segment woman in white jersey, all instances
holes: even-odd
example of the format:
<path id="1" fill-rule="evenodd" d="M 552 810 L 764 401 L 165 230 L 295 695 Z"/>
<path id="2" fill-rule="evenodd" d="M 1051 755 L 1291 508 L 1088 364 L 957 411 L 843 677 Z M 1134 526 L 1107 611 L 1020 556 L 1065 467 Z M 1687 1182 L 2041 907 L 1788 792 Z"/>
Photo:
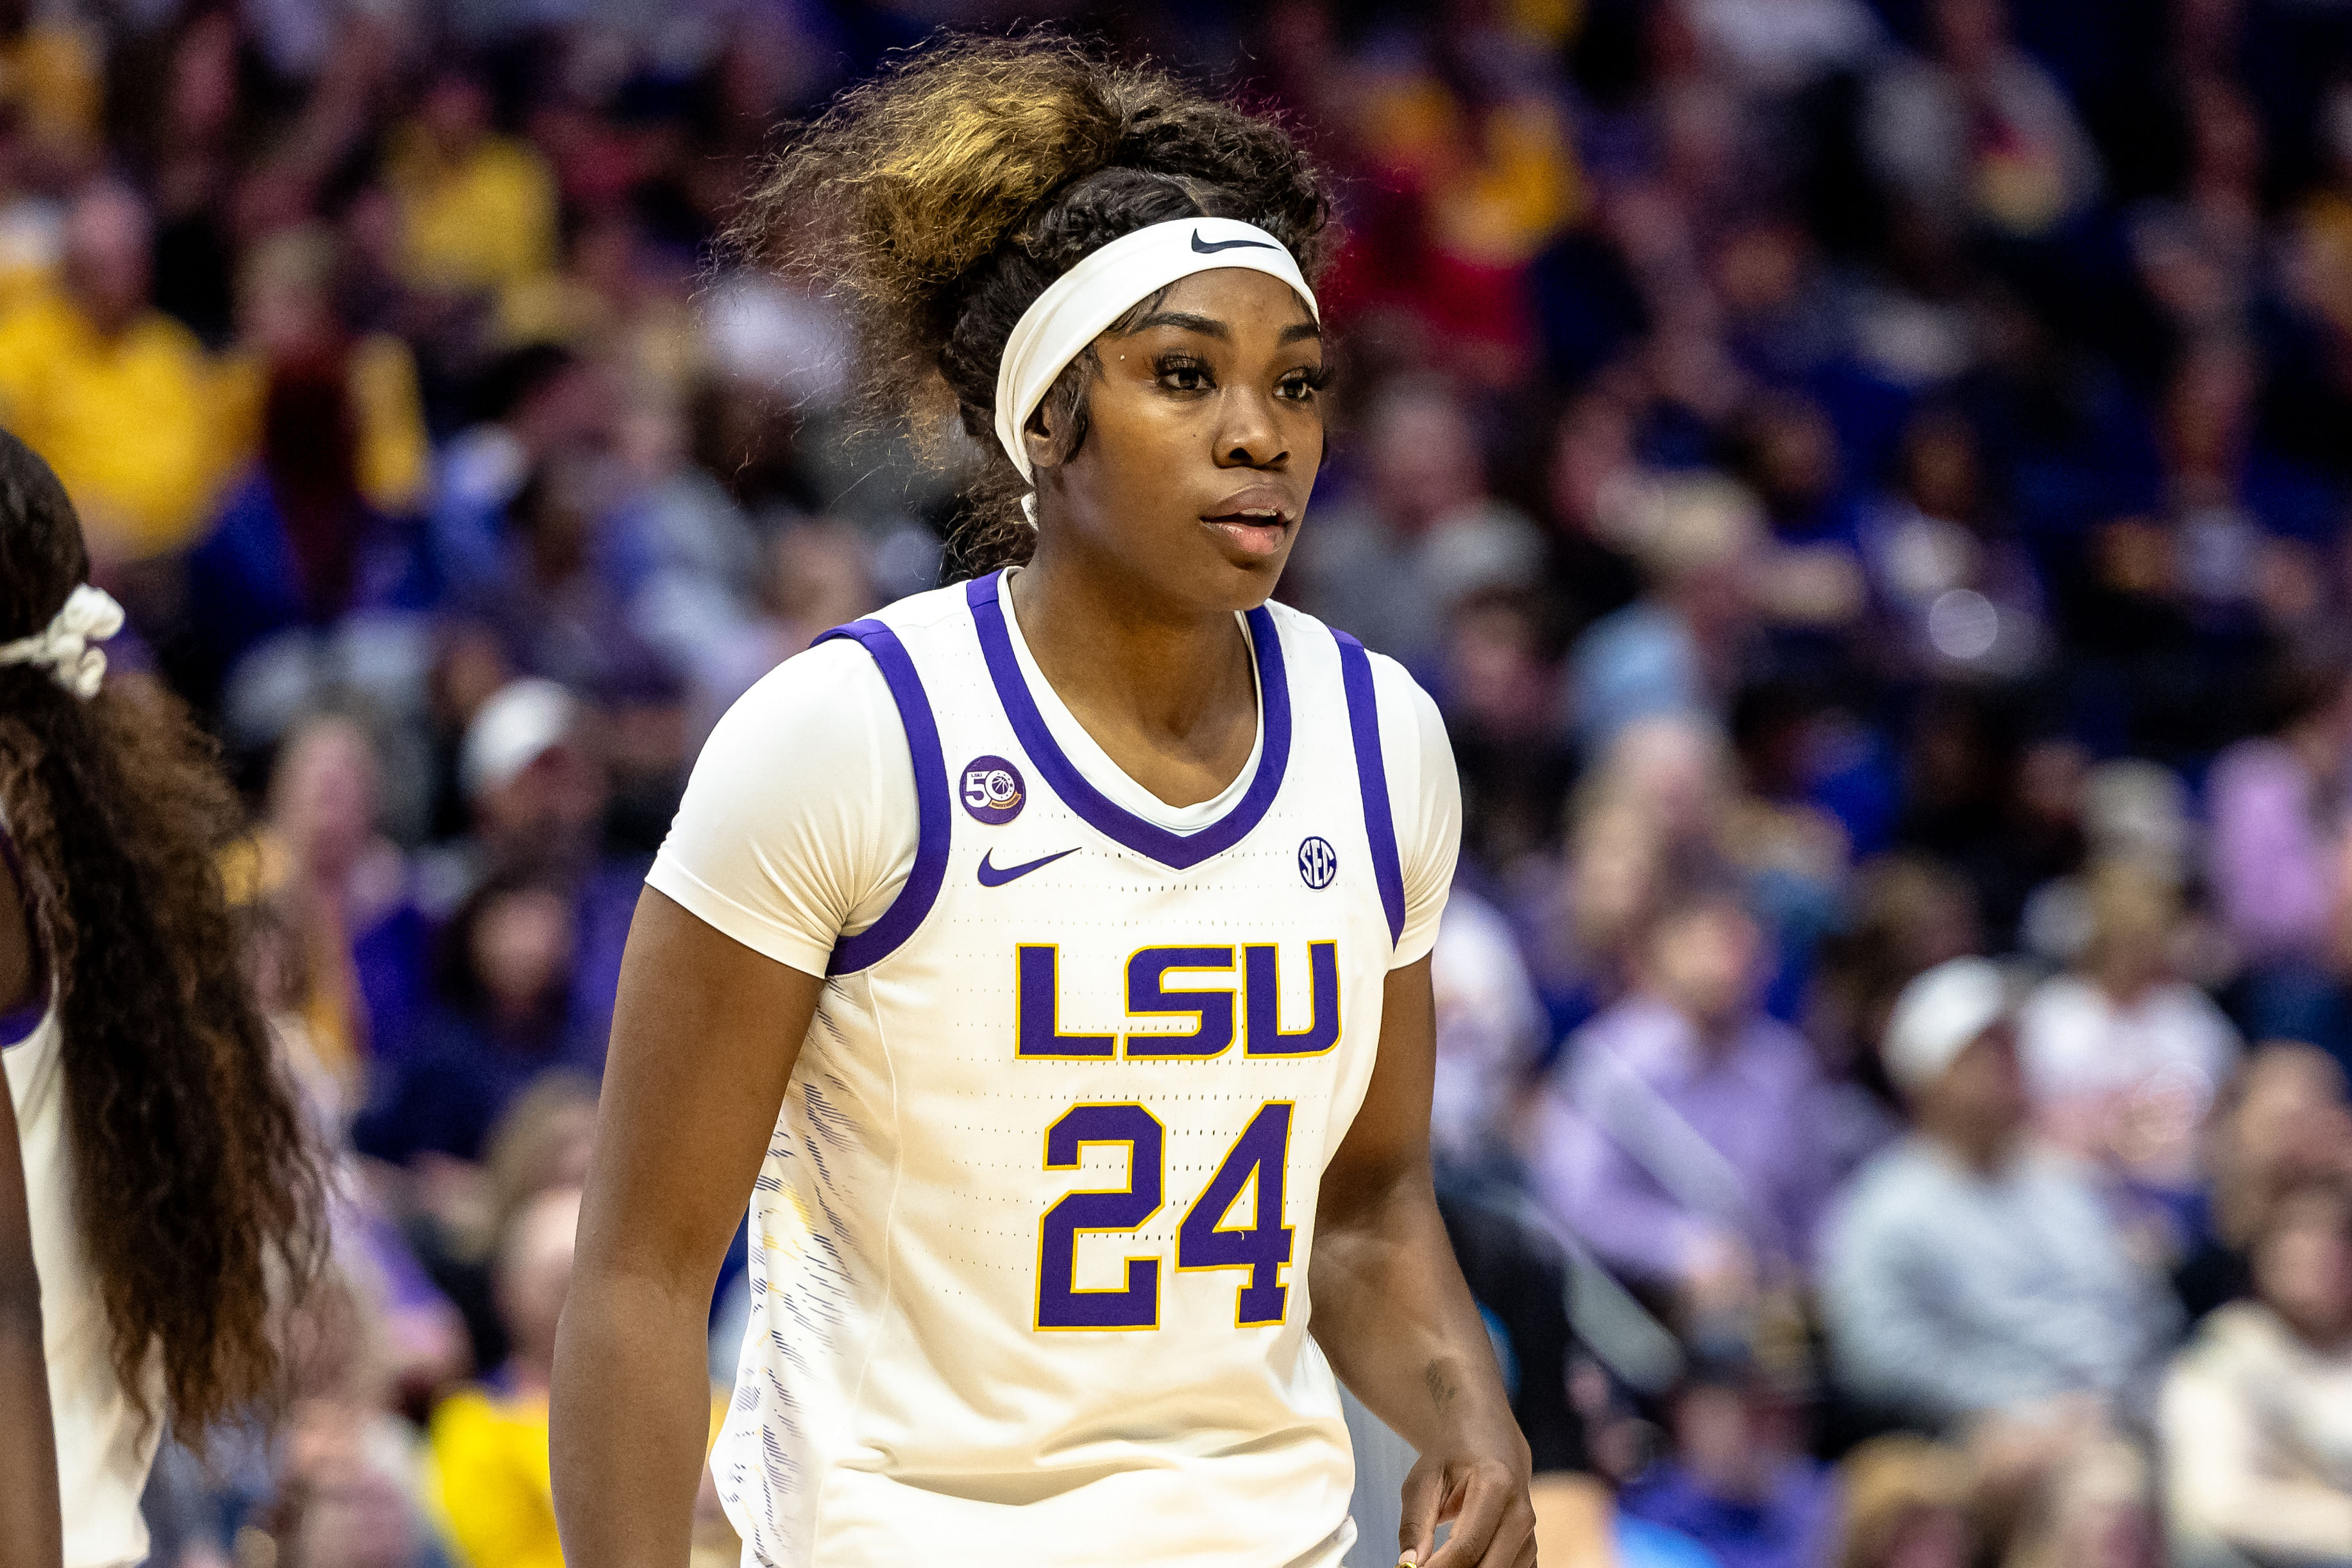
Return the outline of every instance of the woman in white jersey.
<path id="1" fill-rule="evenodd" d="M 1270 599 L 1322 460 L 1322 346 L 1309 277 L 1330 245 L 1319 178 L 1274 123 L 1055 43 L 991 41 L 922 49 L 837 103 L 781 157 L 748 222 L 751 235 L 859 308 L 867 366 L 894 409 L 929 429 L 952 407 L 986 457 L 959 552 L 971 577 L 828 634 L 742 698 L 709 740 L 638 913 L 625 967 L 576 1269 L 559 1343 L 551 1457 L 566 1550 L 576 1568 L 683 1563 L 708 1426 L 701 1343 L 713 1275 L 749 1197 L 753 1308 L 711 1473 L 751 1563 L 831 1568 L 1167 1563 L 1330 1568 L 1351 1546 L 1349 1454 L 1333 1373 L 1416 1447 L 1400 1549 L 1439 1568 L 1533 1563 L 1527 1452 L 1433 1204 L 1427 1151 L 1433 1032 L 1428 956 L 1455 855 L 1459 797 L 1435 709 L 1397 666 Z"/>
<path id="2" fill-rule="evenodd" d="M 165 1421 L 192 1440 L 218 1418 L 252 1415 L 278 1393 L 278 1355 L 269 1334 L 273 1292 L 308 1278 L 322 1245 L 321 1190 L 297 1109 L 249 995 L 215 857 L 237 821 L 235 800 L 185 713 L 148 682 L 107 682 L 101 643 L 121 627 L 121 611 L 86 581 L 89 565 L 76 515 L 53 472 L 16 439 L 0 432 L 0 1054 L 10 1092 L 0 1103 L 0 1563 L 97 1568 L 142 1562 L 148 1547 L 138 1503 Z"/>

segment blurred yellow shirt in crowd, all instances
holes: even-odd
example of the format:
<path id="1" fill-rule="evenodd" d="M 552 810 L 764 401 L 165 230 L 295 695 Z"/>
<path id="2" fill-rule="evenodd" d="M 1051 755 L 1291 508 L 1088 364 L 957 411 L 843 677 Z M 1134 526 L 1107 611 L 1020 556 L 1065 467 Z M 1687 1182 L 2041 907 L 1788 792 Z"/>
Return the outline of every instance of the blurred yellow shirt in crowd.
<path id="1" fill-rule="evenodd" d="M 497 135 L 484 136 L 467 152 L 452 160 L 438 152 L 420 130 L 411 127 L 397 138 L 388 165 L 389 183 L 401 212 L 404 267 L 411 284 L 436 292 L 465 293 L 493 291 L 550 269 L 557 258 L 557 195 L 552 175 L 538 153 L 522 141 Z"/>
<path id="2" fill-rule="evenodd" d="M 110 340 L 102 337 L 68 298 L 46 291 L 0 319 L 0 423 L 51 463 L 76 502 L 95 554 L 117 561 L 148 558 L 191 543 L 205 520 L 224 464 L 211 398 L 213 371 L 194 335 L 165 315 L 152 309 Z"/>
<path id="3" fill-rule="evenodd" d="M 548 1404 L 545 1396 L 505 1396 L 478 1386 L 448 1396 L 435 1411 L 430 1424 L 429 1441 L 440 1515 L 451 1543 L 467 1568 L 564 1568 L 551 1495 Z"/>
<path id="4" fill-rule="evenodd" d="M 549 1450 L 549 1403 L 545 1394 L 504 1395 L 477 1385 L 447 1396 L 434 1411 L 429 1430 L 431 1487 L 442 1527 L 463 1568 L 564 1568 L 552 1500 Z M 714 1388 L 709 1434 L 713 1442 L 726 1414 L 729 1390 Z M 737 1547 L 721 1521 L 718 1533 L 725 1535 L 732 1549 L 719 1555 L 730 1563 Z M 698 1520 L 697 1562 L 705 1562 L 700 1526 Z"/>
<path id="5" fill-rule="evenodd" d="M 362 338 L 351 350 L 346 382 L 356 426 L 356 476 L 361 493 L 375 509 L 394 516 L 413 512 L 423 505 L 430 475 L 430 449 L 414 354 L 403 340 L 387 333 Z M 224 362 L 217 382 L 223 446 L 237 467 L 254 459 L 260 449 L 268 375 L 267 364 L 250 353 L 237 353 Z"/>
<path id="6" fill-rule="evenodd" d="M 1356 128 L 1377 160 L 1411 178 L 1429 204 L 1431 238 L 1455 256 L 1485 265 L 1516 266 L 1530 258 L 1585 210 L 1585 183 L 1572 140 L 1556 105 L 1529 95 L 1474 110 L 1446 84 L 1425 73 L 1370 80 L 1356 100 Z"/>

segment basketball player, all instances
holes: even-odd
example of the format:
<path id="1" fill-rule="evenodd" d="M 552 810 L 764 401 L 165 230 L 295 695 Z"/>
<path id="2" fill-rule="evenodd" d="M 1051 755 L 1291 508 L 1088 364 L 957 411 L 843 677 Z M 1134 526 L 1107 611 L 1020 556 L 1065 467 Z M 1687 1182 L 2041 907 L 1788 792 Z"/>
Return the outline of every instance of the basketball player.
<path id="1" fill-rule="evenodd" d="M 710 739 L 643 901 L 628 950 L 555 1385 L 553 1471 L 568 1558 L 578 1568 L 683 1563 L 706 1428 L 701 1343 L 714 1272 L 750 1196 L 753 1308 L 712 1476 L 751 1563 L 838 1568 L 1172 1563 L 1328 1568 L 1349 1548 L 1351 1467 L 1334 1372 L 1420 1452 L 1404 1494 L 1404 1555 L 1443 1568 L 1533 1563 L 1527 1451 L 1437 1215 L 1427 1165 L 1433 1025 L 1428 956 L 1456 853 L 1459 795 L 1436 710 L 1398 666 L 1269 598 L 1297 532 L 1323 452 L 1323 352 L 1310 276 L 1329 246 L 1318 177 L 1276 125 L 1054 43 L 992 41 L 921 50 L 838 103 L 781 160 L 751 220 L 862 308 L 868 363 L 910 413 L 942 389 L 989 459 L 963 559 L 993 570 L 829 633 L 746 695 Z"/>
<path id="2" fill-rule="evenodd" d="M 121 626 L 120 607 L 85 581 L 89 565 L 77 518 L 54 473 L 16 438 L 0 432 L 0 1051 L 9 1093 L 0 1103 L 0 1563 L 96 1568 L 142 1562 L 148 1551 L 138 1503 L 166 1418 L 191 1440 L 219 1418 L 249 1415 L 278 1392 L 278 1354 L 269 1335 L 272 1293 L 307 1280 L 322 1246 L 322 1197 L 299 1113 L 250 998 L 214 857 L 236 821 L 234 799 L 183 710 L 142 683 L 105 683 L 102 643 Z"/>

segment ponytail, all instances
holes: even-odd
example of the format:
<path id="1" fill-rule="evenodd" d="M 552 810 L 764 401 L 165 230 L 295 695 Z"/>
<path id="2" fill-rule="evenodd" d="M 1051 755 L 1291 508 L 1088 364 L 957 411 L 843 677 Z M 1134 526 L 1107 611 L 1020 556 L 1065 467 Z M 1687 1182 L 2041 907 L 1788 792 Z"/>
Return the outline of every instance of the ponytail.
<path id="1" fill-rule="evenodd" d="M 1102 245 L 1152 224 L 1195 216 L 1237 218 L 1266 230 L 1289 247 L 1311 283 L 1331 250 L 1330 204 L 1322 176 L 1279 123 L 1199 93 L 1160 70 L 1114 65 L 1066 40 L 1036 37 L 946 39 L 908 53 L 876 78 L 850 89 L 784 145 L 729 236 L 738 255 L 803 277 L 845 303 L 858 331 L 864 402 L 869 420 L 908 430 L 934 460 L 944 458 L 949 412 L 978 449 L 963 520 L 949 542 L 950 570 L 973 574 L 1026 558 L 1033 537 L 1018 510 L 1025 485 L 992 434 L 997 370 L 1014 323 L 1056 277 Z M 1083 357 L 1047 395 L 1074 446 L 1084 434 Z"/>

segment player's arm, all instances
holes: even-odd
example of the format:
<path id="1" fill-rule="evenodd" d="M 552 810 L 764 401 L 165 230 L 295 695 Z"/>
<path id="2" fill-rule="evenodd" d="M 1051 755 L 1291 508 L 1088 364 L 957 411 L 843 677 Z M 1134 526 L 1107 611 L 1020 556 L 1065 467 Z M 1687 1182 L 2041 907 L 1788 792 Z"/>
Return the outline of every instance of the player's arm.
<path id="1" fill-rule="evenodd" d="M 62 1532 L 54 1433 L 48 1395 L 38 1279 L 32 1249 L 26 1188 L 12 1095 L 0 1076 L 0 1563 L 49 1568 L 62 1561 Z M 0 860 L 0 1012 L 34 999 L 38 976 L 31 932 L 24 915 L 20 890 L 5 860 Z"/>
<path id="2" fill-rule="evenodd" d="M 1528 1446 L 1516 1425 L 1486 1331 L 1447 1239 L 1433 1187 L 1428 1125 L 1435 1059 L 1435 1020 L 1428 957 L 1388 974 L 1377 1061 L 1363 1105 L 1322 1178 L 1310 1268 L 1314 1333 L 1347 1386 L 1421 1455 L 1405 1483 L 1400 1547 L 1432 1568 L 1526 1568 L 1536 1562 Z M 1444 1550 L 1433 1553 L 1434 1527 L 1449 1517 L 1454 1529 Z"/>
<path id="3" fill-rule="evenodd" d="M 716 1277 L 763 1158 L 824 982 L 744 946 L 650 887 L 637 908 L 623 966 L 573 1274 L 558 1335 L 550 1437 L 555 1500 L 566 1557 L 572 1568 L 675 1568 L 688 1560 L 694 1503 L 709 1427 L 707 1325 Z"/>

